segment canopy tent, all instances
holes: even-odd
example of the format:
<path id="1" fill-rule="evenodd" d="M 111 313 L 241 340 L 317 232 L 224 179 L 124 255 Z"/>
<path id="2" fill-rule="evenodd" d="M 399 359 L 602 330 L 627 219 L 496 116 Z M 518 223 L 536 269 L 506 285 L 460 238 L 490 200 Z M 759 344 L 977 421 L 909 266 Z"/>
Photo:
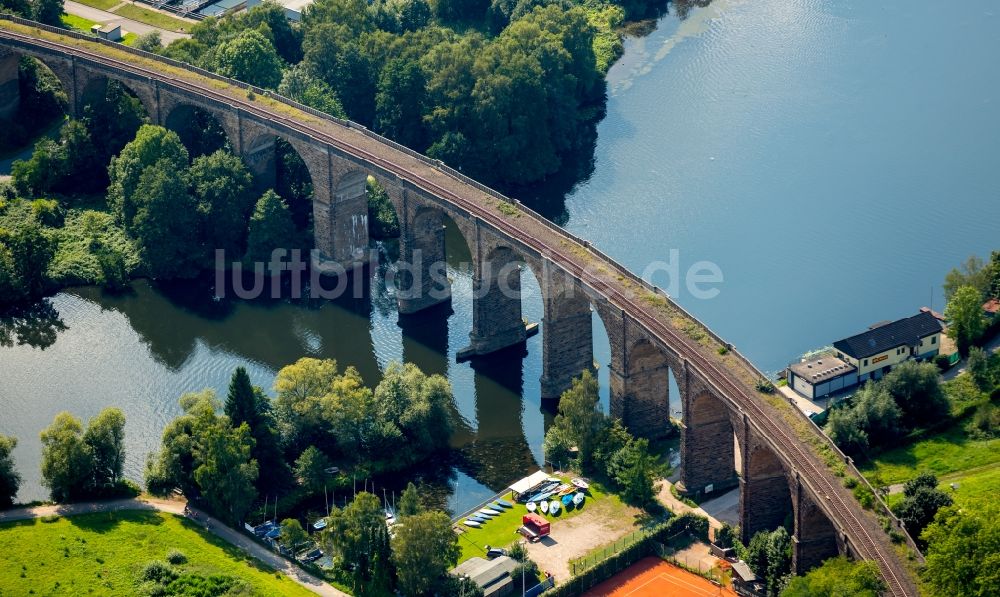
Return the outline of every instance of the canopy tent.
<path id="1" fill-rule="evenodd" d="M 531 475 L 520 480 L 512 484 L 509 488 L 511 492 L 513 499 L 517 500 L 520 495 L 535 487 L 546 480 L 548 476 L 546 472 L 539 470 Z"/>

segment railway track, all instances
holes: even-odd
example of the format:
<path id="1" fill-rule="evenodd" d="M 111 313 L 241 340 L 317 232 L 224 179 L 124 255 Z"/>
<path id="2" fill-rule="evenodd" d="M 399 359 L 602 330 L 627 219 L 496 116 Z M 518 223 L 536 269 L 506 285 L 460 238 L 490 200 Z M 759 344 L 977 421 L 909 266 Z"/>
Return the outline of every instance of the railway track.
<path id="1" fill-rule="evenodd" d="M 724 370 L 706 354 L 700 345 L 662 320 L 648 306 L 586 268 L 575 254 L 563 249 L 560 242 L 552 243 L 526 234 L 494 208 L 492 203 L 472 200 L 432 180 L 429 176 L 440 177 L 480 195 L 487 194 L 411 155 L 402 161 L 413 161 L 419 168 L 409 168 L 360 146 L 337 137 L 324 130 L 264 108 L 235 94 L 223 93 L 217 89 L 112 57 L 106 54 L 0 28 L 0 35 L 37 47 L 46 47 L 64 54 L 74 55 L 157 80 L 166 81 L 179 88 L 216 100 L 287 128 L 377 165 L 433 195 L 453 203 L 548 259 L 598 292 L 643 325 L 666 345 L 684 349 L 687 361 L 716 392 L 749 415 L 754 426 L 779 447 L 779 451 L 802 470 L 800 478 L 812 491 L 816 499 L 832 511 L 834 519 L 850 531 L 851 544 L 857 554 L 878 564 L 890 593 L 900 597 L 915 594 L 909 583 L 902 580 L 897 565 L 882 553 L 891 546 L 874 538 L 856 512 L 859 506 L 853 499 L 844 497 L 845 491 L 814 452 L 805 448 L 784 422 L 778 422 L 761 404 L 757 393 L 734 381 L 730 372 Z M 576 240 L 563 232 L 559 240 L 576 244 Z M 362 135 L 330 120 L 329 125 L 339 126 L 355 135 Z M 586 249 L 594 258 L 602 258 Z"/>

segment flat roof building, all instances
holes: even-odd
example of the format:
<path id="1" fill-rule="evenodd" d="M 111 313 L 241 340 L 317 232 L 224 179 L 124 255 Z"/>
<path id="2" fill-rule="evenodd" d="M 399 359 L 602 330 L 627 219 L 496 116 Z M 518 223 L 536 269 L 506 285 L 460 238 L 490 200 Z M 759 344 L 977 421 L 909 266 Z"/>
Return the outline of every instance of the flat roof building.
<path id="1" fill-rule="evenodd" d="M 514 589 L 511 575 L 518 566 L 518 562 L 507 556 L 500 556 L 492 560 L 488 560 L 478 557 L 473 557 L 460 564 L 450 572 L 454 575 L 467 577 L 483 589 L 485 597 L 495 597 L 508 594 Z"/>
<path id="2" fill-rule="evenodd" d="M 940 347 L 940 337 L 944 326 L 931 312 L 921 311 L 916 315 L 891 322 L 877 325 L 864 332 L 838 341 L 833 344 L 835 356 L 858 368 L 858 383 L 871 379 L 878 379 L 890 371 L 892 367 L 912 358 L 923 360 L 932 358 L 938 354 Z"/>
<path id="3" fill-rule="evenodd" d="M 856 367 L 832 355 L 828 355 L 790 365 L 788 381 L 790 387 L 797 392 L 808 398 L 813 400 L 858 384 Z"/>
<path id="4" fill-rule="evenodd" d="M 897 365 L 911 359 L 924 360 L 934 358 L 940 352 L 943 327 L 938 315 L 929 309 L 922 309 L 917 315 L 893 321 L 875 323 L 866 331 L 833 343 L 833 353 L 788 365 L 788 383 L 793 390 L 810 399 L 816 399 L 872 379 L 879 379 Z"/>

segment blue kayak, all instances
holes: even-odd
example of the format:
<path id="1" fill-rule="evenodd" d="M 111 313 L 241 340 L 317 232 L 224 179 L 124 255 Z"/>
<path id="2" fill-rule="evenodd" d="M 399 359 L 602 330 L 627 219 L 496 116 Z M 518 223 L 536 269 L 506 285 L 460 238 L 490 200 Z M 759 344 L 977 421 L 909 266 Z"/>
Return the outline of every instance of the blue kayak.
<path id="1" fill-rule="evenodd" d="M 482 523 L 488 521 L 489 519 L 490 518 L 484 516 L 478 515 L 474 515 L 467 517 L 471 520 Z"/>
<path id="2" fill-rule="evenodd" d="M 502 499 L 500 499 L 495 502 L 502 506 L 506 508 L 510 508 L 514 505 L 510 502 Z"/>
<path id="3" fill-rule="evenodd" d="M 568 506 L 572 503 L 573 499 L 573 494 L 569 494 L 562 497 L 561 500 L 564 506 Z"/>

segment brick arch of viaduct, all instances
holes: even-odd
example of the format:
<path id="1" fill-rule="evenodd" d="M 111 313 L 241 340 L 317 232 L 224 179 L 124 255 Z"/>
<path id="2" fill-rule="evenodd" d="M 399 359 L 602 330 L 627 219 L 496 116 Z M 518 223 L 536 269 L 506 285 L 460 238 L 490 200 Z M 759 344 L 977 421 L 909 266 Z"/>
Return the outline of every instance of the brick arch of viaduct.
<path id="1" fill-rule="evenodd" d="M 474 264 L 474 323 L 469 345 L 473 354 L 485 354 L 525 340 L 520 299 L 500 292 L 499 284 L 518 291 L 519 278 L 509 266 L 523 264 L 538 278 L 543 300 L 543 397 L 557 397 L 583 369 L 593 368 L 592 309 L 601 318 L 610 340 L 611 415 L 621 418 L 634 433 L 655 438 L 667 430 L 669 422 L 668 380 L 671 371 L 677 382 L 682 407 L 682 483 L 693 494 L 738 485 L 740 489 L 740 518 L 744 539 L 757 530 L 775 528 L 792 515 L 795 569 L 804 571 L 836 552 L 851 551 L 849 546 L 799 480 L 794 463 L 786 462 L 767 437 L 757 431 L 745 415 L 688 367 L 684 356 L 652 335 L 630 315 L 522 241 L 505 234 L 454 203 L 432 195 L 391 172 L 288 127 L 162 81 L 77 59 L 41 47 L 15 50 L 38 57 L 61 80 L 67 92 L 70 112 L 76 114 L 86 87 L 99 78 L 119 80 L 140 99 L 153 123 L 165 124 L 170 112 L 183 104 L 203 110 L 218 120 L 236 153 L 244 157 L 257 176 L 266 176 L 275 138 L 285 139 L 301 155 L 313 181 L 315 246 L 324 257 L 350 267 L 363 261 L 368 245 L 366 178 L 373 175 L 385 188 L 399 219 L 401 261 L 412 265 L 405 274 L 414 293 L 399 298 L 400 314 L 412 314 L 450 299 L 448 280 L 432 269 L 445 262 L 444 224 L 453 220 L 468 245 Z M 0 75 L 9 75 L 8 61 L 13 54 L 0 55 Z M 0 89 L 9 92 L 10 86 L 0 79 Z M 0 97 L 0 108 L 10 104 Z"/>

